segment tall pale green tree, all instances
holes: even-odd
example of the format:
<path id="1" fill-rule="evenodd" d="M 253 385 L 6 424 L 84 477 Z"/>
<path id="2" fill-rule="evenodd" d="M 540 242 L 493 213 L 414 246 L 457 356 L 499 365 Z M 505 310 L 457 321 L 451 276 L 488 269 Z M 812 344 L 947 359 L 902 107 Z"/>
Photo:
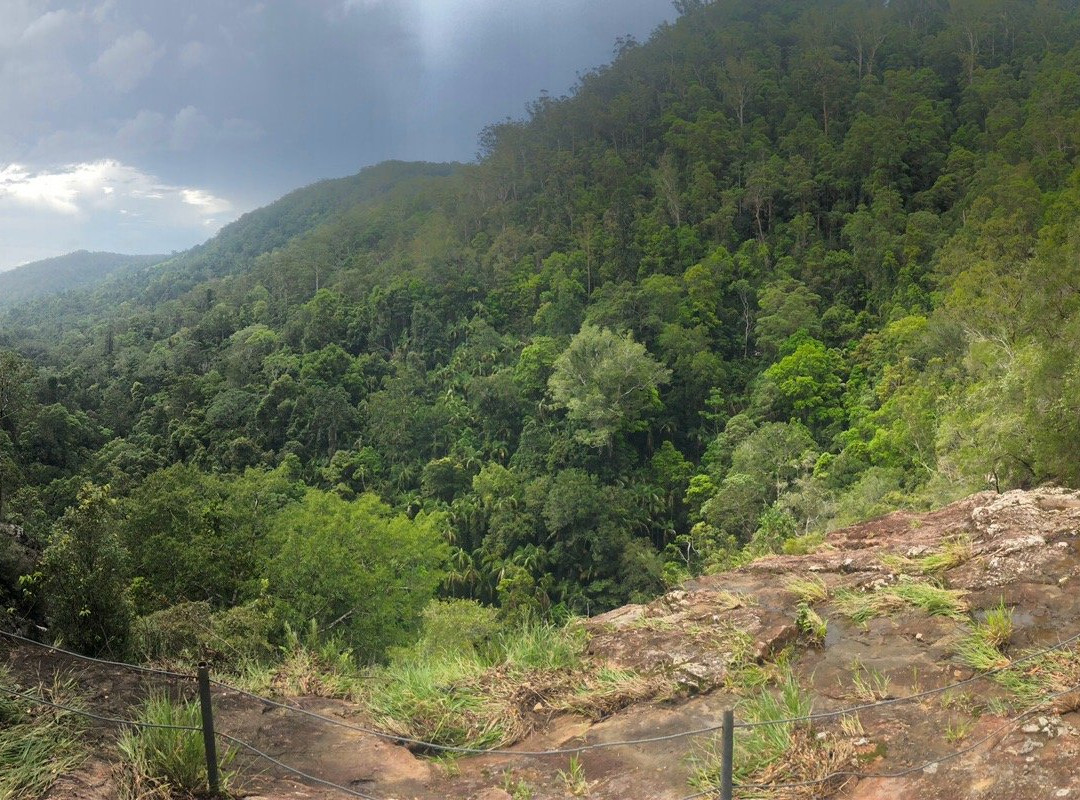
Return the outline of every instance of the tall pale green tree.
<path id="1" fill-rule="evenodd" d="M 624 431 L 640 429 L 648 413 L 660 407 L 658 387 L 670 380 L 671 372 L 652 358 L 645 347 L 629 335 L 621 336 L 605 328 L 599 328 L 586 323 L 555 362 L 548 384 L 551 395 L 557 405 L 566 408 L 569 417 L 578 427 L 574 435 L 580 442 L 596 447 L 611 447 L 614 437 Z"/>

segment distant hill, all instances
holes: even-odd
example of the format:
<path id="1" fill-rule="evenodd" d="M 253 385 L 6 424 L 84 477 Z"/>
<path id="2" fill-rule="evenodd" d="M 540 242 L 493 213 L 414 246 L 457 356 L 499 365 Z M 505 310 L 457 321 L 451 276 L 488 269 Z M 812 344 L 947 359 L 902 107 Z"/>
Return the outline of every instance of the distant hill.
<path id="1" fill-rule="evenodd" d="M 0 307 L 9 306 L 28 299 L 74 289 L 90 288 L 107 278 L 135 267 L 147 266 L 162 261 L 166 255 L 128 255 L 104 252 L 90 252 L 81 250 L 64 255 L 30 263 L 6 272 L 0 272 Z"/>
<path id="2" fill-rule="evenodd" d="M 293 191 L 270 204 L 243 215 L 206 242 L 181 253 L 163 263 L 161 271 L 155 271 L 156 283 L 145 298 L 151 302 L 174 297 L 204 281 L 245 272 L 251 267 L 257 257 L 283 247 L 293 239 L 326 224 L 339 220 L 358 207 L 389 196 L 394 191 L 413 185 L 422 185 L 425 180 L 444 178 L 454 174 L 461 165 L 446 163 L 387 161 L 364 169 L 352 176 L 323 180 Z"/>

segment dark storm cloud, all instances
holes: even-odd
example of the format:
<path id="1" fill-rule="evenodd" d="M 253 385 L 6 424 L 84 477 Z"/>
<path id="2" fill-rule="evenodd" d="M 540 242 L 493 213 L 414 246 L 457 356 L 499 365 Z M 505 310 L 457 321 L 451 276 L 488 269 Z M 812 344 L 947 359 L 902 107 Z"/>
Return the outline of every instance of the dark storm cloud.
<path id="1" fill-rule="evenodd" d="M 578 74 L 609 60 L 616 36 L 631 34 L 643 39 L 658 23 L 673 16 L 669 0 L 189 0 L 185 2 L 0 0 L 0 267 L 78 247 L 147 252 L 184 247 L 202 239 L 237 213 L 318 178 L 343 175 L 383 159 L 469 160 L 481 127 L 509 116 L 518 117 L 542 89 L 559 96 L 569 90 Z"/>

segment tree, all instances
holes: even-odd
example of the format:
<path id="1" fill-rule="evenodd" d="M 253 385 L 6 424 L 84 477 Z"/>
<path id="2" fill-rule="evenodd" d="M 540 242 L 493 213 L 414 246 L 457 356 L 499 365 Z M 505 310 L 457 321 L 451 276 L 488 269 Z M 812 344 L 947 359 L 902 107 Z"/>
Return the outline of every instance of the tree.
<path id="1" fill-rule="evenodd" d="M 807 338 L 779 361 L 768 368 L 763 375 L 763 388 L 766 394 L 775 393 L 774 407 L 782 415 L 799 420 L 815 431 L 823 432 L 843 419 L 843 410 L 841 402 L 843 383 L 841 375 L 843 364 L 840 355 L 814 339 Z"/>
<path id="2" fill-rule="evenodd" d="M 21 471 L 15 457 L 15 449 L 10 437 L 6 431 L 0 429 L 0 523 L 4 520 L 5 503 L 8 497 L 14 493 L 18 486 Z"/>
<path id="3" fill-rule="evenodd" d="M 763 288 L 758 296 L 759 314 L 754 326 L 755 337 L 758 348 L 768 356 L 773 356 L 779 351 L 784 340 L 801 330 L 814 337 L 820 330 L 821 319 L 818 309 L 821 298 L 812 292 L 801 282 L 788 278 L 772 283 Z"/>
<path id="4" fill-rule="evenodd" d="M 205 473 L 190 465 L 176 464 L 152 474 L 122 502 L 126 517 L 120 528 L 131 556 L 133 574 L 142 580 L 143 592 L 135 599 L 143 613 L 181 602 L 206 601 L 219 610 L 257 597 L 262 545 L 271 518 L 277 511 L 299 497 L 303 488 L 291 475 L 288 460 L 275 471 L 251 469 L 242 476 Z"/>
<path id="5" fill-rule="evenodd" d="M 78 494 L 76 504 L 67 510 L 54 527 L 51 541 L 42 556 L 41 568 L 48 619 L 52 633 L 69 647 L 91 655 L 109 654 L 114 657 L 123 656 L 127 650 L 133 609 L 128 592 L 128 556 L 120 541 L 117 531 L 116 502 L 110 497 L 108 488 L 86 483 Z"/>
<path id="6" fill-rule="evenodd" d="M 32 381 L 35 373 L 31 365 L 25 360 L 12 351 L 0 350 L 0 431 L 6 431 L 13 440 L 17 440 L 19 431 L 19 423 L 31 400 Z"/>
<path id="7" fill-rule="evenodd" d="M 716 495 L 704 504 L 701 512 L 704 520 L 719 530 L 735 535 L 745 542 L 755 532 L 761 513 L 770 506 L 801 477 L 809 473 L 817 457 L 817 447 L 808 430 L 799 423 L 767 423 L 748 436 L 734 449 L 730 471 L 724 479 Z"/>
<path id="8" fill-rule="evenodd" d="M 567 408 L 569 418 L 580 426 L 574 437 L 589 446 L 610 448 L 614 437 L 621 431 L 639 429 L 644 415 L 660 406 L 658 387 L 669 380 L 671 373 L 652 358 L 644 346 L 634 341 L 629 334 L 622 337 L 605 328 L 601 329 L 586 323 L 555 362 L 548 386 L 556 405 Z"/>

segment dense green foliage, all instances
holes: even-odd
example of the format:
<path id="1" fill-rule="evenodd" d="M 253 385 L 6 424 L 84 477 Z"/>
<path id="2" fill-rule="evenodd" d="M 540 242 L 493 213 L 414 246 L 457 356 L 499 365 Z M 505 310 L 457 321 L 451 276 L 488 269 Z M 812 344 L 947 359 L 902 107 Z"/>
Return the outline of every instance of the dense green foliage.
<path id="1" fill-rule="evenodd" d="M 42 543 L 86 479 L 109 485 L 119 499 L 134 602 L 143 614 L 181 602 L 208 602 L 215 611 L 265 597 L 284 621 L 388 625 L 352 631 L 359 652 L 373 657 L 417 629 L 419 610 L 442 576 L 441 593 L 499 604 L 508 616 L 595 610 L 649 595 L 683 576 L 798 543 L 797 537 L 901 506 L 928 506 L 979 488 L 1080 481 L 1080 374 L 1074 354 L 1080 344 L 1080 19 L 1075 2 L 867 0 L 681 2 L 682 19 L 658 30 L 647 44 L 621 41 L 614 64 L 585 74 L 571 97 L 535 100 L 527 118 L 486 128 L 476 165 L 387 165 L 302 190 L 235 223 L 209 243 L 128 280 L 18 306 L 0 318 L 0 513 Z M 370 586 L 389 583 L 382 608 Z"/>

